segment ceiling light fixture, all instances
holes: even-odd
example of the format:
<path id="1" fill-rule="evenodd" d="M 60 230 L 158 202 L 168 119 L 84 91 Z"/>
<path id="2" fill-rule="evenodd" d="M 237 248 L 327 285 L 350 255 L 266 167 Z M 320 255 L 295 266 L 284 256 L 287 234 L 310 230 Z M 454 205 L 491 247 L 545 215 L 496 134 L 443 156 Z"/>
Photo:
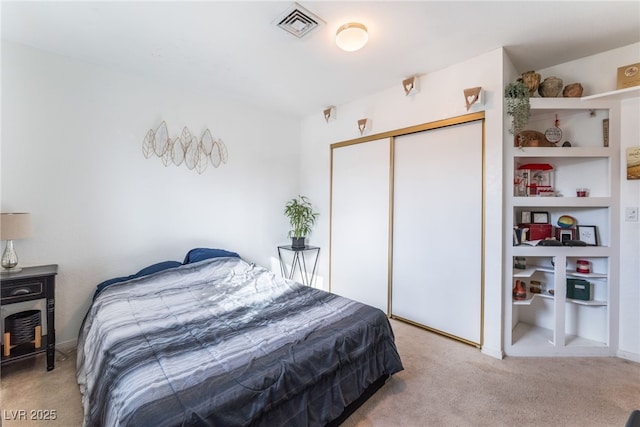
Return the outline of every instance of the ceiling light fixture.
<path id="1" fill-rule="evenodd" d="M 363 24 L 357 23 L 347 23 L 338 28 L 336 35 L 336 43 L 339 48 L 345 51 L 350 52 L 356 51 L 364 47 L 368 40 L 368 34 L 367 29 Z"/>

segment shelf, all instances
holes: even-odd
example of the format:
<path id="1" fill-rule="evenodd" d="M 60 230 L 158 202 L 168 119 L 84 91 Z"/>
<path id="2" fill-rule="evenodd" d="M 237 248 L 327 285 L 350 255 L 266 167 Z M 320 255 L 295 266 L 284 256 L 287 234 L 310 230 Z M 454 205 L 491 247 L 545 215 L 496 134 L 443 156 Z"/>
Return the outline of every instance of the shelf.
<path id="1" fill-rule="evenodd" d="M 614 199 L 610 197 L 553 197 L 549 196 L 535 197 L 518 197 L 512 196 L 511 203 L 513 207 L 595 207 L 608 208 L 614 204 Z"/>
<path id="2" fill-rule="evenodd" d="M 608 257 L 612 255 L 612 250 L 610 247 L 602 246 L 587 246 L 583 247 L 571 246 L 539 246 L 535 247 L 522 245 L 523 246 L 512 246 L 512 256 L 530 256 L 534 257 L 547 256 L 556 256 L 561 255 L 575 257 Z"/>
<path id="3" fill-rule="evenodd" d="M 518 280 L 525 282 L 527 289 L 526 300 L 513 300 L 511 289 L 506 289 L 505 342 L 507 355 L 530 356 L 563 356 L 608 355 L 613 351 L 608 342 L 616 331 L 612 319 L 617 307 L 617 298 L 615 291 L 617 277 L 601 273 L 617 266 L 619 202 L 618 197 L 620 125 L 619 100 L 640 98 L 640 86 L 581 98 L 530 98 L 531 115 L 527 129 L 543 132 L 557 119 L 566 139 L 571 142 L 571 147 L 514 147 L 512 135 L 504 135 L 504 151 L 507 167 L 504 174 L 505 188 L 509 189 L 504 199 L 507 210 L 506 224 L 519 223 L 521 211 L 548 212 L 552 227 L 556 225 L 557 216 L 563 214 L 575 216 L 579 221 L 596 225 L 604 233 L 600 242 L 609 246 L 510 246 L 506 248 L 505 273 L 514 282 Z M 529 163 L 551 164 L 555 172 L 555 182 L 549 183 L 559 192 L 558 196 L 514 197 L 513 182 L 519 167 Z M 567 298 L 564 282 L 572 278 L 590 282 L 592 301 Z M 576 270 L 576 259 L 592 259 L 597 272 L 579 274 Z M 540 280 L 545 293 L 530 293 L 529 281 Z M 576 197 L 575 188 L 589 187 L 592 195 L 588 197 Z M 526 269 L 515 269 L 514 263 L 516 257 L 526 257 Z M 604 147 L 603 128 L 607 119 L 610 127 L 608 145 Z M 555 295 L 548 294 L 548 289 L 556 289 Z"/>
<path id="4" fill-rule="evenodd" d="M 579 305 L 598 307 L 605 307 L 608 305 L 606 301 L 594 300 L 580 300 L 568 298 L 567 297 L 566 302 Z"/>
<path id="5" fill-rule="evenodd" d="M 603 342 L 593 340 L 578 336 L 574 335 L 565 335 L 565 347 L 585 347 L 590 349 L 597 348 L 606 348 L 607 344 Z"/>
<path id="6" fill-rule="evenodd" d="M 636 86 L 634 87 L 626 88 L 593 95 L 584 96 L 579 99 L 583 101 L 592 100 L 622 100 L 640 97 L 640 86 Z"/>
<path id="7" fill-rule="evenodd" d="M 513 300 L 513 305 L 531 305 L 534 299 L 539 298 L 545 299 L 549 299 L 553 300 L 554 296 L 553 295 L 540 293 L 541 294 L 527 294 L 531 296 L 529 297 L 524 300 Z"/>
<path id="8" fill-rule="evenodd" d="M 640 86 L 636 86 L 634 87 L 620 89 L 592 95 L 584 96 L 580 98 L 560 97 L 552 97 L 548 98 L 540 97 L 534 97 L 530 98 L 531 110 L 541 110 L 557 108 L 562 109 L 570 108 L 573 109 L 581 109 L 590 108 L 580 104 L 585 101 L 618 101 L 640 97 Z"/>
<path id="9" fill-rule="evenodd" d="M 8 363 L 21 360 L 32 357 L 37 354 L 46 353 L 47 349 L 48 341 L 48 335 L 41 335 L 41 346 L 36 349 L 35 344 L 31 343 L 26 343 L 18 345 L 11 349 L 11 354 L 8 356 L 4 356 L 4 344 L 0 347 L 2 352 L 1 361 L 2 364 Z"/>
<path id="10" fill-rule="evenodd" d="M 585 278 L 600 279 L 604 279 L 608 278 L 608 274 L 598 273 L 581 273 L 573 271 L 567 271 L 566 274 L 567 277 L 576 277 Z"/>
<path id="11" fill-rule="evenodd" d="M 513 305 L 531 305 L 536 298 L 549 299 L 553 300 L 555 296 L 548 294 L 541 293 L 539 294 L 527 294 L 531 296 L 523 300 L 512 300 Z M 608 305 L 606 301 L 594 300 L 582 300 L 567 298 L 565 302 L 580 305 L 598 307 L 605 307 Z"/>
<path id="12" fill-rule="evenodd" d="M 514 268 L 512 276 L 514 278 L 530 278 L 537 272 L 554 273 L 554 267 L 540 266 L 532 266 L 524 269 L 520 269 Z M 604 279 L 608 278 L 608 275 L 603 273 L 581 273 L 571 270 L 566 270 L 566 277 L 574 277 L 596 279 Z"/>
<path id="13" fill-rule="evenodd" d="M 603 99 L 592 99 L 588 106 L 581 98 L 561 97 L 551 97 L 547 98 L 539 97 L 530 97 L 530 108 L 532 116 L 537 115 L 554 112 L 558 110 L 566 110 L 587 111 L 590 109 L 607 109 L 610 107 L 610 103 Z"/>
<path id="14" fill-rule="evenodd" d="M 537 272 L 554 273 L 554 267 L 532 266 L 524 269 L 518 269 L 514 268 L 513 273 L 513 278 L 529 278 L 533 276 Z"/>
<path id="15" fill-rule="evenodd" d="M 547 157 L 551 158 L 564 157 L 599 157 L 606 158 L 611 156 L 612 152 L 610 147 L 600 147 L 510 147 L 512 154 L 515 158 L 523 157 Z"/>
<path id="16" fill-rule="evenodd" d="M 519 322 L 512 331 L 512 336 L 514 345 L 530 346 L 534 347 L 547 346 L 553 346 L 553 332 L 552 330 L 535 326 L 521 322 Z"/>

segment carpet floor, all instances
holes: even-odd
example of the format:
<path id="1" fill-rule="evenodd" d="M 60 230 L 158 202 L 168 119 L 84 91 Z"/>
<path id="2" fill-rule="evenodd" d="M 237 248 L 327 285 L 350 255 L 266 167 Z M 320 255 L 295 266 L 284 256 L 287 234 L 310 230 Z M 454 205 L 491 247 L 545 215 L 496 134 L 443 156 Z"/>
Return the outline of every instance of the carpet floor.
<path id="1" fill-rule="evenodd" d="M 391 320 L 405 370 L 395 375 L 370 399 L 342 424 L 346 427 L 494 426 L 564 426 L 623 427 L 633 409 L 640 409 L 640 364 L 616 358 L 507 358 L 500 360 L 484 355 L 477 349 L 398 321 Z M 73 427 L 82 425 L 82 410 L 79 391 L 75 378 L 75 350 L 57 354 L 56 369 L 47 373 L 43 356 L 3 367 L 0 379 L 2 410 L 1 426 L 56 426 Z M 43 415 L 55 411 L 55 420 L 31 420 L 31 415 Z M 23 410 L 27 419 L 18 419 Z"/>

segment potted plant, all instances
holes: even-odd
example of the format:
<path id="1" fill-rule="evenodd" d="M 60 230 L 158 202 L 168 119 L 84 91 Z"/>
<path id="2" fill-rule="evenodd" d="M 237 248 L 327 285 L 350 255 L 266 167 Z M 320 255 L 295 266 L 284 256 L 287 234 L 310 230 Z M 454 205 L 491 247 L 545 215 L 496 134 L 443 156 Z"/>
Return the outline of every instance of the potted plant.
<path id="1" fill-rule="evenodd" d="M 305 238 L 311 231 L 312 227 L 317 219 L 318 213 L 314 212 L 311 204 L 307 197 L 303 196 L 299 196 L 292 199 L 286 204 L 284 211 L 285 215 L 289 218 L 289 221 L 292 228 L 287 235 L 292 239 L 292 247 L 297 249 L 305 247 Z"/>
<path id="2" fill-rule="evenodd" d="M 510 129 L 511 133 L 517 136 L 528 122 L 530 114 L 529 88 L 525 85 L 523 81 L 519 79 L 515 82 L 510 83 L 505 87 L 506 110 L 508 115 L 512 116 L 512 125 Z"/>

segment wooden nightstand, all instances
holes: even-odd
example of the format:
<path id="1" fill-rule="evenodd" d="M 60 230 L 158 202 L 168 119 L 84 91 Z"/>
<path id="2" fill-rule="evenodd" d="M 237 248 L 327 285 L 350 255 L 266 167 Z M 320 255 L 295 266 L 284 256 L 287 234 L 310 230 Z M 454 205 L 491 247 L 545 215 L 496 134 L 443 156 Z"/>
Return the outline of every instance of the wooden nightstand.
<path id="1" fill-rule="evenodd" d="M 45 266 L 25 267 L 19 272 L 0 275 L 0 303 L 3 307 L 7 305 L 21 302 L 46 299 L 47 334 L 42 337 L 41 345 L 38 349 L 34 343 L 26 343 L 12 349 L 9 356 L 5 356 L 4 345 L 2 347 L 2 355 L 0 365 L 4 365 L 13 362 L 30 358 L 42 353 L 46 352 L 47 370 L 54 370 L 55 356 L 55 277 L 57 273 L 57 265 L 43 265 Z"/>

